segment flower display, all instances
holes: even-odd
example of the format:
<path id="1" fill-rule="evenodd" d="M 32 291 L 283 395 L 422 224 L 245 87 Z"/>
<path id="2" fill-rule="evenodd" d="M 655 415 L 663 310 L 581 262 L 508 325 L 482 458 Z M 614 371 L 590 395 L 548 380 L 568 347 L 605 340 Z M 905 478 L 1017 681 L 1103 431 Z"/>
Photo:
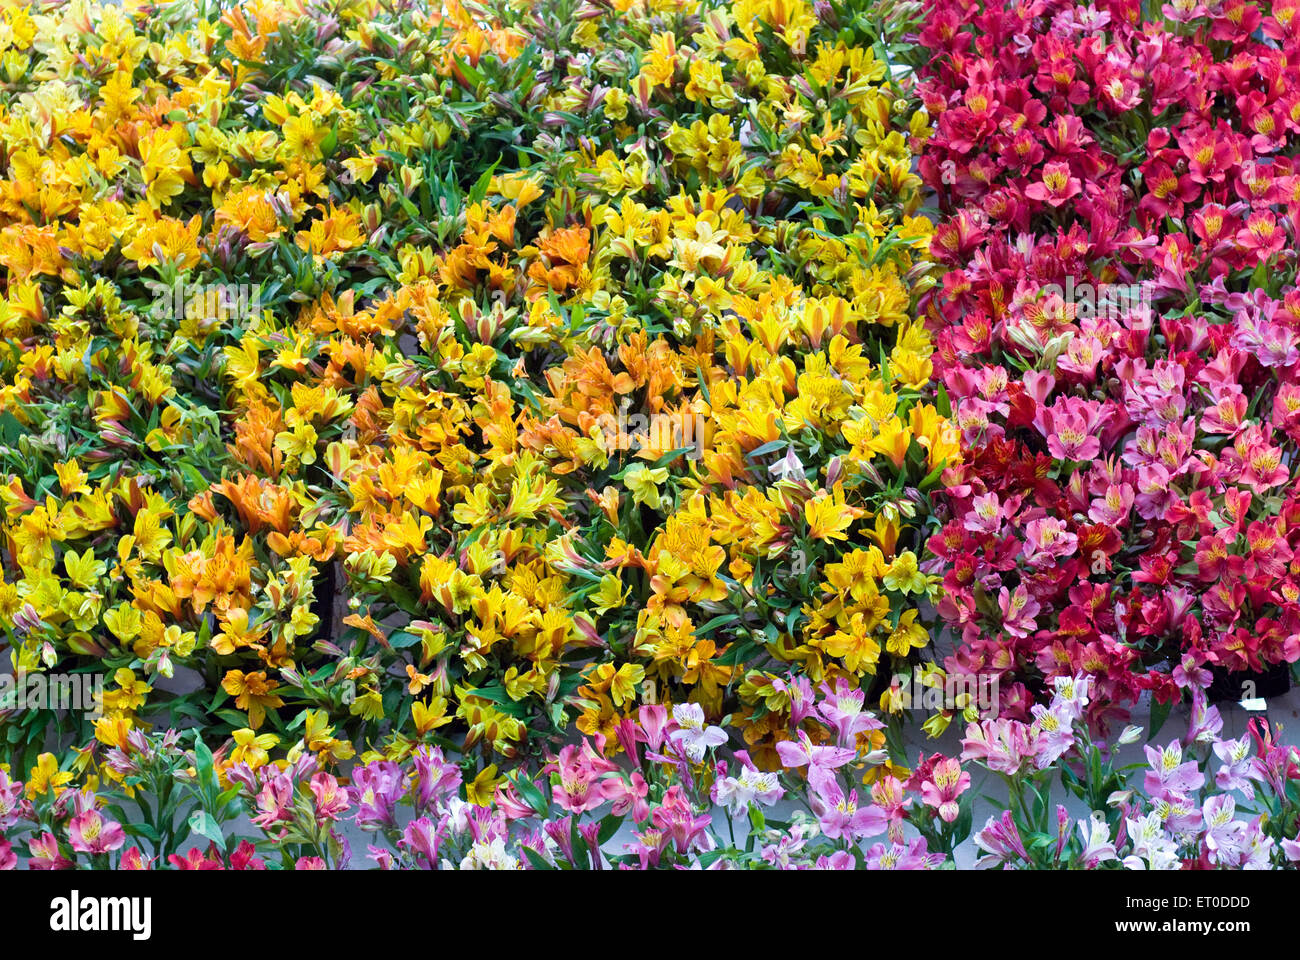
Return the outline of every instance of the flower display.
<path id="1" fill-rule="evenodd" d="M 620 869 L 1283 868 L 1300 859 L 1299 756 L 1267 722 L 1228 738 L 1213 685 L 1300 662 L 1300 498 L 1293 478 L 1300 435 L 1300 293 L 1295 288 L 1300 106 L 1295 5 L 838 0 L 179 0 L 169 3 L 0 1 L 0 257 L 0 627 L 0 870 Z M 1188 734 L 1169 741 L 1163 718 L 1185 703 Z M 973 775 L 1003 788 L 986 820 Z M 1146 732 L 1141 770 L 1116 758 Z M 1139 732 L 1132 707 L 1145 694 L 1156 704 Z"/>

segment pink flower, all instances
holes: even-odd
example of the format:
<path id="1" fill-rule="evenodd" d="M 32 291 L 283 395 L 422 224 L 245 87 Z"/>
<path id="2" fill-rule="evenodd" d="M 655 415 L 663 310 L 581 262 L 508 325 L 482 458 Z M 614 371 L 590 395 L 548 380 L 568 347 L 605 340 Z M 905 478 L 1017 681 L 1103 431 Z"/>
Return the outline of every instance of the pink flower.
<path id="1" fill-rule="evenodd" d="M 668 720 L 667 710 L 663 705 L 644 705 L 639 708 L 638 716 L 644 735 L 643 741 L 651 752 L 659 752 L 664 742 Z"/>
<path id="2" fill-rule="evenodd" d="M 1031 564 L 1038 566 L 1049 564 L 1059 558 L 1073 554 L 1077 546 L 1077 536 L 1068 531 L 1064 522 L 1053 516 L 1029 521 L 1025 526 L 1026 544 L 1025 559 Z"/>
<path id="3" fill-rule="evenodd" d="M 852 761 L 857 755 L 856 750 L 844 748 L 814 745 L 805 730 L 797 730 L 798 741 L 780 741 L 775 745 L 782 764 L 787 768 L 797 768 L 807 765 L 809 783 L 815 787 L 818 782 L 827 779 L 835 779 L 831 771 Z"/>
<path id="4" fill-rule="evenodd" d="M 1257 761 L 1252 757 L 1248 736 L 1244 735 L 1236 740 L 1221 740 L 1213 745 L 1214 752 L 1222 763 L 1215 775 L 1215 784 L 1222 790 L 1240 790 L 1248 800 L 1254 800 L 1254 786 L 1252 781 L 1261 781 L 1265 778 L 1259 769 Z"/>
<path id="5" fill-rule="evenodd" d="M 596 809 L 606 801 L 596 781 L 602 770 L 593 762 L 589 745 L 580 746 L 569 744 L 562 748 L 559 754 L 545 769 L 557 773 L 559 782 L 553 792 L 554 801 L 564 810 L 577 814 Z"/>
<path id="6" fill-rule="evenodd" d="M 681 703 L 673 706 L 673 718 L 678 728 L 671 732 L 670 736 L 673 741 L 681 744 L 687 756 L 694 762 L 702 761 L 707 750 L 720 746 L 727 742 L 727 733 L 717 726 L 707 725 L 703 708 L 697 703 Z"/>
<path id="7" fill-rule="evenodd" d="M 1148 794 L 1154 795 L 1163 792 L 1170 792 L 1185 795 L 1200 789 L 1206 782 L 1195 761 L 1182 762 L 1182 745 L 1176 739 L 1161 750 L 1148 744 L 1144 748 L 1150 767 L 1144 778 L 1144 786 Z"/>
<path id="8" fill-rule="evenodd" d="M 708 816 L 695 816 L 681 786 L 674 785 L 668 789 L 660 806 L 653 811 L 652 820 L 654 827 L 673 842 L 679 853 L 685 853 L 696 846 L 707 849 L 709 841 L 706 829 L 711 821 Z"/>
<path id="9" fill-rule="evenodd" d="M 865 693 L 862 689 L 851 687 L 845 678 L 839 677 L 833 689 L 828 685 L 822 685 L 827 698 L 818 703 L 817 710 L 835 732 L 839 746 L 850 747 L 855 746 L 857 733 L 880 729 L 885 725 L 868 712 L 864 711 Z"/>
<path id="10" fill-rule="evenodd" d="M 1075 741 L 1071 717 L 1055 704 L 1050 707 L 1036 704 L 1030 709 L 1035 718 L 1032 729 L 1038 748 L 1035 758 L 1035 763 L 1039 769 L 1044 769 L 1062 756 L 1074 745 Z"/>
<path id="11" fill-rule="evenodd" d="M 124 851 L 119 862 L 119 870 L 152 870 L 153 858 L 144 857 L 138 847 L 133 846 Z"/>
<path id="12" fill-rule="evenodd" d="M 967 513 L 964 519 L 964 528 L 970 532 L 996 534 L 1000 530 L 1005 513 L 995 492 L 975 496 L 971 502 L 971 508 Z"/>
<path id="13" fill-rule="evenodd" d="M 1006 587 L 1002 587 L 999 592 L 999 608 L 1003 616 L 1003 630 L 1012 636 L 1019 637 L 1026 637 L 1038 627 L 1033 617 L 1040 611 L 1040 605 L 1029 594 L 1022 583 L 1016 587 L 1014 593 L 1008 591 Z"/>
<path id="14" fill-rule="evenodd" d="M 259 812 L 249 819 L 267 833 L 278 823 L 290 823 L 293 819 L 293 784 L 285 775 L 277 775 L 262 786 L 255 799 L 256 806 Z M 364 792 L 361 796 L 361 802 L 364 810 Z"/>
<path id="15" fill-rule="evenodd" d="M 422 817 L 411 821 L 404 830 L 402 839 L 398 843 L 399 848 L 407 852 L 414 861 L 424 869 L 435 869 L 438 863 L 439 846 L 444 834 L 444 827 L 427 817 Z"/>
<path id="16" fill-rule="evenodd" d="M 1088 517 L 1095 523 L 1117 525 L 1126 520 L 1134 501 L 1134 489 L 1129 483 L 1111 483 L 1106 486 L 1104 495 L 1093 500 L 1088 511 Z"/>
<path id="17" fill-rule="evenodd" d="M 921 784 L 922 799 L 925 804 L 936 809 L 940 818 L 949 824 L 957 818 L 960 808 L 958 798 L 969 788 L 971 780 L 969 773 L 963 771 L 959 761 L 954 758 L 945 758 L 934 765 L 927 780 Z"/>
<path id="18" fill-rule="evenodd" d="M 74 863 L 61 854 L 56 836 L 49 832 L 45 832 L 41 836 L 30 839 L 28 845 L 31 858 L 29 865 L 32 870 L 59 870 L 70 869 L 74 867 Z"/>
<path id="19" fill-rule="evenodd" d="M 250 841 L 244 840 L 238 845 L 235 851 L 229 855 L 229 865 L 231 870 L 242 871 L 262 871 L 266 870 L 265 860 L 256 856 L 256 848 Z M 209 855 L 215 858 L 219 856 L 217 849 L 214 844 L 209 846 Z"/>
<path id="20" fill-rule="evenodd" d="M 885 775 L 872 784 L 870 791 L 872 800 L 886 815 L 889 825 L 889 838 L 896 843 L 901 843 L 903 839 L 903 825 L 912 800 L 907 794 L 904 784 L 897 778 L 891 775 Z"/>
<path id="21" fill-rule="evenodd" d="M 938 854 L 928 854 L 926 838 L 918 838 L 906 847 L 898 843 L 892 843 L 888 846 L 883 843 L 876 843 L 865 854 L 865 869 L 870 870 L 919 870 L 928 869 L 937 861 L 942 863 L 942 856 Z"/>
<path id="22" fill-rule="evenodd" d="M 1100 440 L 1094 434 L 1109 418 L 1109 413 L 1103 410 L 1101 404 L 1076 397 L 1065 397 L 1060 399 L 1050 408 L 1040 408 L 1034 422 L 1039 431 L 1047 438 L 1048 451 L 1055 459 L 1067 461 L 1087 461 L 1095 459 L 1101 452 Z"/>
<path id="23" fill-rule="evenodd" d="M 12 782 L 4 770 L 0 770 L 0 830 L 4 830 L 12 826 L 23 816 L 25 801 L 23 794 L 23 784 Z"/>
<path id="24" fill-rule="evenodd" d="M 310 782 L 310 789 L 316 801 L 316 813 L 318 821 L 334 820 L 349 809 L 351 805 L 348 796 L 347 790 L 341 786 L 336 778 L 329 774 L 321 772 L 314 775 Z"/>
<path id="25" fill-rule="evenodd" d="M 610 777 L 602 781 L 600 788 L 602 796 L 607 800 L 613 801 L 611 812 L 618 816 L 624 816 L 630 811 L 636 824 L 640 824 L 650 815 L 647 799 L 649 787 L 643 776 L 638 772 L 633 772 L 629 780 L 625 780 L 620 777 Z"/>
<path id="26" fill-rule="evenodd" d="M 1014 776 L 1027 761 L 1033 761 L 1039 750 L 1036 733 L 1023 722 L 1006 718 L 997 718 L 967 725 L 966 737 L 962 741 L 962 761 L 979 760 L 996 772 Z"/>
<path id="27" fill-rule="evenodd" d="M 1081 180 L 1071 174 L 1069 162 L 1057 160 L 1047 163 L 1044 167 L 1041 181 L 1030 184 L 1025 189 L 1025 195 L 1030 199 L 1048 203 L 1051 207 L 1059 207 L 1082 192 Z"/>
<path id="28" fill-rule="evenodd" d="M 1028 856 L 1010 811 L 1003 812 L 999 819 L 990 817 L 982 830 L 976 833 L 974 839 L 977 846 L 988 854 L 977 861 L 976 867 L 984 867 L 1006 863 L 1017 858 L 1028 861 Z"/>
<path id="29" fill-rule="evenodd" d="M 848 851 L 840 850 L 832 854 L 819 856 L 813 868 L 817 870 L 854 870 L 857 864 L 852 856 Z"/>
<path id="30" fill-rule="evenodd" d="M 889 825 L 889 818 L 881 808 L 875 805 L 858 806 L 857 790 L 853 790 L 846 796 L 836 780 L 828 777 L 814 787 L 810 800 L 813 812 L 818 818 L 823 834 L 832 839 L 846 839 L 851 841 L 884 833 Z"/>
<path id="31" fill-rule="evenodd" d="M 82 853 L 99 854 L 117 850 L 124 845 L 126 838 L 123 828 L 117 822 L 104 818 L 97 810 L 88 810 L 73 818 L 69 825 L 69 835 L 73 849 Z"/>

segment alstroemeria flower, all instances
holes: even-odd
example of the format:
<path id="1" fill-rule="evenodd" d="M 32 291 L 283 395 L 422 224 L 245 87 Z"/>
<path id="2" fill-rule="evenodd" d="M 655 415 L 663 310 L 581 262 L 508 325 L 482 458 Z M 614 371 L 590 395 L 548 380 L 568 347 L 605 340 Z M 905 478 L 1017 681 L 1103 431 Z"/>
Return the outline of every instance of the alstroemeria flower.
<path id="1" fill-rule="evenodd" d="M 69 825 L 69 839 L 74 850 L 84 853 L 98 854 L 116 850 L 124 845 L 126 838 L 125 832 L 120 824 L 106 818 L 94 809 L 88 810 L 73 818 Z"/>

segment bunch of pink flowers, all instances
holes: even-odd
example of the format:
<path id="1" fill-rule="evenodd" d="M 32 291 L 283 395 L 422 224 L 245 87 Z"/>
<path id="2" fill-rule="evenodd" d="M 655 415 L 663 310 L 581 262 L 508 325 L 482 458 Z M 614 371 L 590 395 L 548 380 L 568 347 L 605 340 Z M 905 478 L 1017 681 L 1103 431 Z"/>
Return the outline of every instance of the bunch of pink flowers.
<path id="1" fill-rule="evenodd" d="M 944 578 L 939 613 L 962 641 L 948 668 L 1000 676 L 1003 716 L 1024 719 L 1045 682 L 1085 671 L 1096 679 L 1089 719 L 1102 722 L 1148 689 L 1165 704 L 1179 697 L 1197 670 L 1254 671 L 1300 659 L 1300 512 L 1295 483 L 1300 426 L 1300 292 L 1295 288 L 1300 132 L 1300 24 L 1295 3 L 1275 3 L 1267 16 L 1251 3 L 1168 4 L 1150 21 L 1136 2 L 979 4 L 962 0 L 931 0 L 919 39 L 927 54 L 919 90 L 935 125 L 919 164 L 944 213 L 931 253 L 947 270 L 927 309 L 936 336 L 935 377 L 962 435 L 963 463 L 943 474 L 942 527 L 930 540 L 931 570 Z"/>

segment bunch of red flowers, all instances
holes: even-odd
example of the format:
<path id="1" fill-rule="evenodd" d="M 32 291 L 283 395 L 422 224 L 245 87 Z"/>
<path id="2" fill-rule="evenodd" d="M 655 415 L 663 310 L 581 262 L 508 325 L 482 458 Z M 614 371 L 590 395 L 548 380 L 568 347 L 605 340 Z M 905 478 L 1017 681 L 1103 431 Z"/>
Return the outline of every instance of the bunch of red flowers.
<path id="1" fill-rule="evenodd" d="M 1003 710 L 1024 712 L 1041 680 L 1084 672 L 1096 676 L 1095 719 L 1151 689 L 1162 702 L 1209 680 L 1210 670 L 1255 671 L 1300 659 L 1300 503 L 1295 480 L 1300 424 L 1300 291 L 1296 290 L 1295 224 L 1300 203 L 1300 3 L 1171 3 L 1156 11 L 1131 0 L 1102 0 L 1088 7 L 1054 0 L 1006 4 L 931 0 L 919 39 L 926 56 L 920 93 L 936 127 L 919 164 L 945 218 L 936 230 L 931 254 L 949 269 L 926 306 L 936 339 L 935 374 L 963 436 L 963 461 L 943 476 L 942 527 L 929 543 L 946 588 L 939 612 L 962 640 L 948 668 L 1002 675 Z"/>

